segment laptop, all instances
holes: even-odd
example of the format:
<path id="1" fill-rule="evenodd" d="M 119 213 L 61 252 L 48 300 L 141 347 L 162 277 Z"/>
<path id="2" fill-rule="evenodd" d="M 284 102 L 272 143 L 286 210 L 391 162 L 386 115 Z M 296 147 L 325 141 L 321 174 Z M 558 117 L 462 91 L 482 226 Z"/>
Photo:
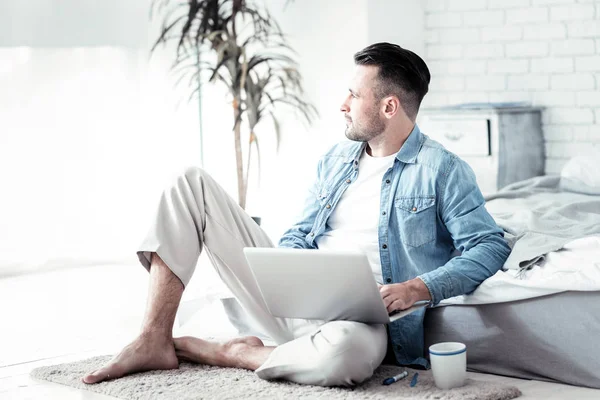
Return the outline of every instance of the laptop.
<path id="1" fill-rule="evenodd" d="M 245 247 L 243 251 L 263 297 L 270 312 L 274 317 L 312 319 L 329 321 L 338 320 L 348 320 L 372 324 L 380 323 L 385 324 L 390 323 L 430 304 L 430 301 L 421 301 L 407 309 L 388 314 L 366 255 L 357 251 L 316 250 L 281 248 L 261 248 Z"/>

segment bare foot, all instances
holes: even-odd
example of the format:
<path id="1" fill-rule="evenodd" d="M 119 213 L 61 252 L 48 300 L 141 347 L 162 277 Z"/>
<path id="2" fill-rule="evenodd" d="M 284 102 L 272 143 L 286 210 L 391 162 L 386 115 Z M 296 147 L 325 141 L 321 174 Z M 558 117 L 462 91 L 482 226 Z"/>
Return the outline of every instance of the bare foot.
<path id="1" fill-rule="evenodd" d="M 174 343 L 177 357 L 182 361 L 186 361 L 203 364 L 226 367 L 242 368 L 254 370 L 258 368 L 266 359 L 272 348 L 265 347 L 262 341 L 257 337 L 252 336 L 234 339 L 225 343 L 212 342 L 193 337 L 187 336 L 188 337 L 175 338 Z"/>
<path id="2" fill-rule="evenodd" d="M 105 365 L 101 368 L 84 376 L 81 380 L 87 384 L 97 383 L 106 380 L 119 378 L 125 375 L 137 372 L 152 370 L 177 369 L 179 365 L 172 339 L 163 336 L 151 335 L 141 335 L 130 344 L 124 348 L 121 352 Z"/>

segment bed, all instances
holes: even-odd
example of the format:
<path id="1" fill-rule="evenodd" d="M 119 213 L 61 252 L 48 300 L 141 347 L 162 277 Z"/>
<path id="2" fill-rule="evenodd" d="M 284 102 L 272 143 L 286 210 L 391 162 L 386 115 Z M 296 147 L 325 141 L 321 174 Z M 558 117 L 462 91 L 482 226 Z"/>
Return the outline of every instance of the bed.
<path id="1" fill-rule="evenodd" d="M 445 300 L 437 307 L 427 310 L 425 317 L 425 347 L 443 341 L 460 341 L 467 345 L 468 369 L 472 371 L 564 383 L 600 389 L 600 344 L 597 339 L 600 334 L 600 177 L 594 164 L 599 157 L 585 159 L 577 158 L 567 164 L 560 176 L 539 177 L 514 184 L 486 198 L 486 206 L 502 228 L 513 250 L 503 270 L 487 280 L 472 294 Z"/>
<path id="2" fill-rule="evenodd" d="M 428 310 L 425 317 L 425 347 L 438 342 L 458 341 L 467 344 L 468 370 L 522 378 L 558 382 L 600 389 L 600 346 L 597 339 L 600 328 L 600 291 L 590 292 L 569 291 L 560 293 L 511 302 L 474 305 L 459 305 L 439 307 Z"/>

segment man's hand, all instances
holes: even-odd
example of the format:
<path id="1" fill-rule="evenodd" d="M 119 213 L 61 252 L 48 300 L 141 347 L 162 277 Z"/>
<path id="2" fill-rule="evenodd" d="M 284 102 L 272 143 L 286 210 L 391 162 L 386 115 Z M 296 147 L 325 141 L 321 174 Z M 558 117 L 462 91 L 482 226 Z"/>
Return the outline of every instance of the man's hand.
<path id="1" fill-rule="evenodd" d="M 416 302 L 422 300 L 431 300 L 431 296 L 427 288 L 421 279 L 416 278 L 409 281 L 397 284 L 379 285 L 380 292 L 388 313 L 409 308 Z"/>

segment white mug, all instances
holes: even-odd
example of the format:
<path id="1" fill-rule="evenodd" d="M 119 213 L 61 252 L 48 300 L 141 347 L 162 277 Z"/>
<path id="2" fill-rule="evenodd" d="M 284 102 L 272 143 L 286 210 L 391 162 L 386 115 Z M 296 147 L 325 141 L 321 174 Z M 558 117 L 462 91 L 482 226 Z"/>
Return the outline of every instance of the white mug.
<path id="1" fill-rule="evenodd" d="M 429 353 L 432 371 L 436 387 L 442 389 L 449 389 L 465 385 L 466 375 L 466 345 L 458 342 L 443 342 L 429 346 Z"/>

